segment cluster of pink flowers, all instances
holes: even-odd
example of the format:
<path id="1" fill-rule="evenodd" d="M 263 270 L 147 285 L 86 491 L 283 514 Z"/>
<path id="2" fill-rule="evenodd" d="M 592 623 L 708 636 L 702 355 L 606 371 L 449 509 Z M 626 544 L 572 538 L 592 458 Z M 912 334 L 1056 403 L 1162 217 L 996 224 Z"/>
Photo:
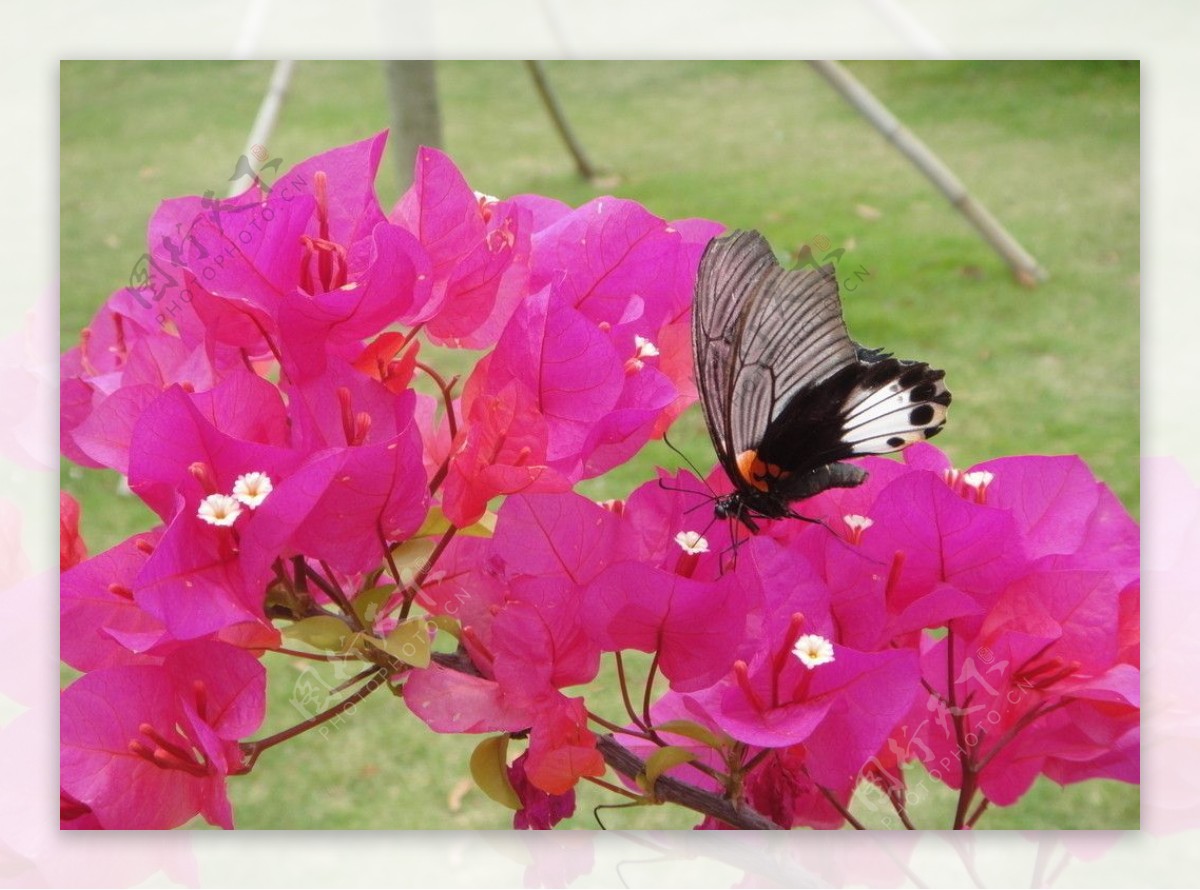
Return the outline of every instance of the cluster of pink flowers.
<path id="1" fill-rule="evenodd" d="M 225 783 L 283 737 L 254 741 L 266 707 L 264 653 L 285 648 L 281 631 L 319 620 L 344 629 L 323 651 L 363 661 L 362 695 L 387 682 L 435 732 L 512 734 L 528 744 L 496 777 L 516 802 L 518 827 L 548 827 L 573 812 L 576 783 L 605 774 L 614 745 L 647 768 L 626 778 L 631 794 L 661 795 L 675 781 L 785 826 L 840 826 L 854 790 L 868 782 L 902 812 L 906 762 L 919 761 L 933 778 L 960 790 L 959 827 L 971 825 L 974 798 L 1010 805 L 1042 774 L 1064 784 L 1098 776 L 1138 781 L 1138 528 L 1078 458 L 1004 458 L 960 473 L 931 445 L 910 448 L 906 462 L 870 459 L 864 487 L 828 492 L 800 506 L 817 523 L 773 522 L 749 541 L 704 506 L 729 480 L 663 475 L 618 502 L 597 505 L 571 489 L 629 459 L 694 401 L 689 334 L 691 296 L 701 251 L 723 226 L 706 220 L 663 221 L 632 201 L 602 197 L 575 209 L 536 195 L 500 200 L 474 192 L 445 154 L 421 150 L 410 189 L 387 215 L 373 191 L 384 135 L 319 155 L 230 201 L 166 200 L 150 220 L 147 287 L 116 291 L 62 361 L 62 453 L 81 465 L 117 469 L 162 523 L 89 559 L 78 533 L 78 505 L 63 496 L 61 658 L 83 674 L 61 693 L 63 827 L 164 828 L 196 816 L 232 828 Z M 420 354 L 429 346 L 482 351 L 460 391 Z M 623 713 L 603 715 L 579 688 L 600 678 L 626 692 Z M 410 573 L 395 564 L 399 544 L 426 539 L 428 557 Z M 651 653 L 636 690 L 622 652 Z M 702 827 L 727 827 L 719 806 L 706 812 Z"/>

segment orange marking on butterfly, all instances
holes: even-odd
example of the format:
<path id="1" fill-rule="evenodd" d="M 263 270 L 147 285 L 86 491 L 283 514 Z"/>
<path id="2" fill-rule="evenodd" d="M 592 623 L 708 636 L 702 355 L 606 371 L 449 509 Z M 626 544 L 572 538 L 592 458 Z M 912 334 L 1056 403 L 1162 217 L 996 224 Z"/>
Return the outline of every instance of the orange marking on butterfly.
<path id="1" fill-rule="evenodd" d="M 790 471 L 785 471 L 775 464 L 766 463 L 759 458 L 755 450 L 747 450 L 738 455 L 736 462 L 739 471 L 742 477 L 747 483 L 764 492 L 768 490 L 768 480 L 774 480 L 785 479 L 791 475 Z"/>

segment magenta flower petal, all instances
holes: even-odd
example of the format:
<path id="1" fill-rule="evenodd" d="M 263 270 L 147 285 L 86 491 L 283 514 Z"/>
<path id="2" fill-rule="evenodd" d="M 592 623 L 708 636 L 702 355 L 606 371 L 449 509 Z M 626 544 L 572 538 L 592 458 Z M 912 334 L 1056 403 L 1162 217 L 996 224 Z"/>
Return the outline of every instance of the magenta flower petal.
<path id="1" fill-rule="evenodd" d="M 427 330 L 434 342 L 477 349 L 493 344 L 516 307 L 528 290 L 528 267 L 531 214 L 514 203 L 480 197 L 473 191 L 448 156 L 436 150 L 422 147 L 415 161 L 413 183 L 394 209 L 389 219 L 416 235 L 433 261 L 432 294 L 428 311 L 420 320 L 428 320 Z"/>
<path id="2" fill-rule="evenodd" d="M 65 492 L 60 492 L 60 573 L 87 559 L 87 549 L 79 530 L 79 526 L 81 511 L 79 503 L 70 495 Z"/>
<path id="3" fill-rule="evenodd" d="M 512 379 L 520 380 L 535 394 L 548 428 L 547 462 L 566 476 L 578 478 L 583 458 L 582 450 L 596 422 L 615 407 L 625 385 L 624 367 L 609 342 L 586 318 L 554 297 L 548 288 L 529 297 L 520 307 L 500 339 L 488 367 L 488 389 L 495 391 Z"/>
<path id="4" fill-rule="evenodd" d="M 1118 640 L 1114 631 L 1118 623 L 1118 593 L 1108 575 L 1098 572 L 1054 571 L 1034 573 L 1010 585 L 984 622 L 980 634 L 982 642 L 996 649 L 1000 637 L 1005 637 L 1005 645 L 1013 658 L 1022 660 L 1034 657 L 1050 641 L 1054 642 L 1053 654 L 1056 658 L 1077 663 L 1079 671 L 1092 675 L 1102 673 L 1117 661 Z"/>
<path id="5" fill-rule="evenodd" d="M 552 706 L 539 712 L 532 730 L 525 769 L 526 775 L 533 786 L 551 795 L 566 795 L 583 776 L 602 776 L 607 768 L 601 754 L 596 748 L 596 737 L 587 727 L 587 717 L 582 698 L 568 698 L 557 695 Z"/>
<path id="6" fill-rule="evenodd" d="M 508 778 L 523 806 L 514 814 L 513 827 L 517 829 L 534 829 L 543 830 L 553 828 L 557 823 L 573 814 L 575 807 L 575 794 L 573 788 L 562 794 L 549 794 L 538 788 L 529 781 L 525 769 L 529 756 L 527 751 L 516 759 L 507 769 Z"/>
<path id="7" fill-rule="evenodd" d="M 1074 552 L 1082 542 L 1087 521 L 1098 505 L 1099 485 L 1085 463 L 1076 456 L 1047 457 L 1019 456 L 993 460 L 972 467 L 972 472 L 991 472 L 995 477 L 987 486 L 986 502 L 991 506 L 1009 511 L 1020 527 L 1031 556 Z"/>
<path id="8" fill-rule="evenodd" d="M 501 509 L 493 541 L 495 551 L 504 561 L 510 573 L 532 576 L 563 578 L 576 585 L 586 585 L 610 562 L 617 532 L 617 517 L 580 495 L 566 493 L 516 496 L 507 499 Z"/>
<path id="9" fill-rule="evenodd" d="M 252 576 L 247 575 L 227 529 L 204 525 L 194 514 L 184 512 L 173 521 L 155 547 L 153 553 L 134 579 L 134 599 L 137 605 L 165 625 L 170 636 L 178 640 L 189 640 L 216 634 L 238 624 L 258 624 L 264 632 L 272 630 L 263 612 L 263 597 L 268 574 L 262 571 Z"/>
<path id="10" fill-rule="evenodd" d="M 121 666 L 86 674 L 62 692 L 61 707 L 61 779 L 65 793 L 90 808 L 98 822 L 109 828 L 174 828 L 201 811 L 206 779 L 181 770 L 161 768 L 149 760 L 129 752 L 130 743 L 141 737 L 140 726 L 144 723 L 172 730 L 180 715 L 174 689 L 167 673 L 158 666 Z"/>
<path id="11" fill-rule="evenodd" d="M 536 398 L 524 384 L 512 379 L 495 394 L 485 393 L 463 399 L 467 403 L 466 428 L 459 434 L 465 441 L 452 456 L 442 492 L 442 505 L 447 516 L 459 527 L 467 527 L 482 516 L 489 500 L 498 495 L 569 490 L 570 482 L 547 465 L 548 427 L 545 418 L 537 409 Z"/>
<path id="12" fill-rule="evenodd" d="M 845 787 L 849 777 L 858 777 L 864 766 L 883 743 L 920 694 L 918 658 L 913 650 L 893 650 L 878 658 L 854 682 L 854 687 L 837 696 L 836 702 L 805 742 L 808 755 L 806 763 L 808 773 L 815 782 L 830 788 Z M 837 657 L 857 658 L 857 653 L 840 646 Z M 813 692 L 819 688 L 814 676 Z M 815 670 L 820 671 L 833 665 L 825 665 Z"/>
<path id="13" fill-rule="evenodd" d="M 831 714 L 853 713 L 853 719 L 836 718 L 838 727 L 852 732 L 851 737 L 838 743 L 849 746 L 856 757 L 863 752 L 855 771 L 876 750 L 911 703 L 917 691 L 917 661 L 912 651 L 896 650 L 866 654 L 835 643 L 836 660 L 808 671 L 797 659 L 785 667 L 778 680 L 780 702 L 770 705 L 772 685 L 767 675 L 751 682 L 760 697 L 757 702 L 747 698 L 739 684 L 723 680 L 719 706 L 712 714 L 720 727 L 736 739 L 762 747 L 784 747 L 807 741 Z"/>
<path id="14" fill-rule="evenodd" d="M 419 441 L 406 431 L 388 441 L 352 448 L 332 449 L 310 459 L 279 484 L 257 512 L 246 534 L 247 547 L 259 547 L 264 555 L 293 551 L 326 561 L 336 570 L 353 574 L 377 566 L 383 555 L 382 535 L 391 540 L 404 540 L 419 528 L 427 510 L 427 485 L 420 460 Z"/>
<path id="15" fill-rule="evenodd" d="M 406 706 L 434 731 L 444 733 L 479 733 L 522 730 L 530 726 L 532 715 L 524 703 L 511 701 L 496 681 L 467 674 L 433 664 L 426 669 L 411 672 L 405 682 L 403 693 Z"/>
<path id="16" fill-rule="evenodd" d="M 294 452 L 274 445 L 233 438 L 203 415 L 201 409 L 210 411 L 226 403 L 221 396 L 193 398 L 176 386 L 165 392 L 143 411 L 134 429 L 131 444 L 130 488 L 166 521 L 172 519 L 183 502 L 192 506 L 192 511 L 211 492 L 191 471 L 198 464 L 208 468 L 216 491 L 228 493 L 239 475 L 248 472 L 265 472 L 275 478 L 284 478 L 300 457 Z M 255 421 L 241 421 L 242 430 L 259 430 L 270 436 L 276 432 L 281 402 L 278 391 L 270 385 L 231 383 L 237 394 L 254 397 L 257 401 L 241 403 L 239 411 L 251 416 L 259 413 L 268 420 L 262 427 Z M 215 418 L 224 427 L 224 420 Z"/>
<path id="17" fill-rule="evenodd" d="M 134 581 L 161 532 L 156 531 L 135 536 L 61 574 L 60 656 L 64 662 L 81 671 L 137 662 L 140 658 L 135 653 L 148 649 L 162 637 L 165 629 L 162 623 L 138 606 L 133 599 Z"/>
<path id="18" fill-rule="evenodd" d="M 536 233 L 551 226 L 572 212 L 572 208 L 564 202 L 545 196 L 533 194 L 518 194 L 509 199 L 515 204 L 529 211 L 532 218 L 531 231 Z"/>
<path id="19" fill-rule="evenodd" d="M 324 373 L 329 355 L 344 348 L 346 355 L 356 354 L 361 348 L 361 341 L 375 336 L 394 323 L 414 324 L 425 320 L 428 314 L 430 266 L 428 258 L 414 238 L 403 229 L 381 222 L 370 235 L 366 269 L 338 289 L 305 298 L 299 295 L 280 304 L 278 316 L 288 376 L 294 384 Z"/>
<path id="20" fill-rule="evenodd" d="M 689 222 L 688 233 L 698 238 L 689 249 L 674 225 L 648 212 L 636 202 L 604 196 L 590 201 L 534 235 L 532 289 L 555 283 L 567 302 L 594 322 L 615 326 L 635 311 L 643 320 L 647 330 L 654 333 L 689 304 L 701 250 L 705 241 Z M 720 227 L 711 223 L 713 235 Z"/>
<path id="21" fill-rule="evenodd" d="M 628 649 L 657 653 L 660 668 L 674 690 L 681 692 L 695 691 L 712 685 L 729 671 L 745 635 L 749 596 L 743 581 L 732 572 L 715 582 L 697 581 L 635 562 L 623 562 L 610 567 L 590 585 L 586 597 L 589 603 L 585 619 L 591 632 L 604 651 Z"/>
<path id="22" fill-rule="evenodd" d="M 1006 511 L 967 502 L 931 473 L 914 471 L 892 481 L 879 495 L 871 510 L 872 526 L 863 537 L 863 551 L 883 565 L 890 565 L 897 551 L 904 553 L 903 564 L 889 591 L 890 608 L 898 612 L 942 582 L 949 582 L 988 606 L 1006 585 L 1024 570 L 1028 560 L 1012 517 Z"/>
<path id="23" fill-rule="evenodd" d="M 273 492 L 256 511 L 245 533 L 245 550 L 252 556 L 251 573 L 266 573 L 276 555 L 300 553 L 326 561 L 335 569 L 350 574 L 376 567 L 384 554 L 381 534 L 391 540 L 404 540 L 418 529 L 427 512 L 428 492 L 419 433 L 412 421 L 415 394 L 410 390 L 397 397 L 375 382 L 364 378 L 364 385 L 352 396 L 347 387 L 340 388 L 357 418 L 370 417 L 372 421 L 363 442 L 319 448 L 301 464 L 280 475 Z M 303 402 L 311 448 L 324 437 L 345 439 L 346 432 L 332 425 L 340 398 L 331 398 L 328 389 L 316 386 L 293 397 L 293 415 L 301 413 L 296 403 Z"/>
<path id="24" fill-rule="evenodd" d="M 63 690 L 61 705 L 61 785 L 68 798 L 88 808 L 105 828 L 173 828 L 197 814 L 222 827 L 233 827 L 224 785 L 226 775 L 241 768 L 241 754 L 236 740 L 258 729 L 265 705 L 265 672 L 254 656 L 221 642 L 196 642 L 169 654 L 161 664 L 119 666 L 88 673 Z"/>
<path id="25" fill-rule="evenodd" d="M 280 201 L 286 201 L 288 190 L 310 189 L 315 191 L 318 174 L 324 174 L 326 181 L 328 236 L 331 240 L 346 245 L 354 244 L 367 237 L 385 218 L 375 192 L 374 183 L 386 144 L 387 132 L 383 131 L 374 136 L 321 153 L 298 164 L 278 178 L 272 191 L 272 198 L 278 193 Z M 318 234 L 315 223 L 309 233 Z"/>

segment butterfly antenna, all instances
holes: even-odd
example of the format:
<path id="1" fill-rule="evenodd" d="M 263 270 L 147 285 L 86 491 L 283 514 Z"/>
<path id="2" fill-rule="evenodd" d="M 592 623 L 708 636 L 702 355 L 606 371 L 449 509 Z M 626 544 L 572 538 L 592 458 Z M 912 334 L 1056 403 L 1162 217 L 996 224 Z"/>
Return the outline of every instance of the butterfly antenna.
<path id="1" fill-rule="evenodd" d="M 666 445 L 683 459 L 696 476 L 715 498 L 716 494 L 714 490 L 708 484 L 704 475 L 685 453 L 670 442 L 666 433 L 664 433 L 663 440 Z"/>

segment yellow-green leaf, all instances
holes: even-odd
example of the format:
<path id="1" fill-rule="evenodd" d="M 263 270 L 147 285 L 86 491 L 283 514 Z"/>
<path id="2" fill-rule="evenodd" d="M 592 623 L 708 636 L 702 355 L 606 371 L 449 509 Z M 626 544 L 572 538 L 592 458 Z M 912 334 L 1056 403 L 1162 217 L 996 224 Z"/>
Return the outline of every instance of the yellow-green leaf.
<path id="1" fill-rule="evenodd" d="M 356 595 L 352 604 L 354 611 L 361 622 L 370 629 L 378 610 L 397 589 L 394 584 L 387 584 L 363 590 Z"/>
<path id="2" fill-rule="evenodd" d="M 428 620 L 422 617 L 415 617 L 400 623 L 388 635 L 385 640 L 367 639 L 375 646 L 382 649 L 401 662 L 420 668 L 427 667 L 431 659 L 431 642 L 428 630 Z"/>
<path id="3" fill-rule="evenodd" d="M 331 615 L 319 615 L 309 617 L 285 627 L 282 632 L 286 638 L 298 640 L 320 650 L 338 653 L 344 652 L 353 632 L 343 620 Z"/>
<path id="4" fill-rule="evenodd" d="M 412 538 L 398 545 L 392 552 L 392 559 L 400 576 L 399 581 L 401 585 L 408 585 L 424 565 L 436 546 L 434 541 L 428 538 Z"/>
<path id="5" fill-rule="evenodd" d="M 434 506 L 429 510 L 423 523 L 413 537 L 441 536 L 449 529 L 450 523 L 439 506 Z"/>
<path id="6" fill-rule="evenodd" d="M 456 619 L 448 615 L 435 615 L 428 618 L 441 631 L 443 631 L 457 640 L 461 638 L 462 628 L 460 622 Z"/>
<path id="7" fill-rule="evenodd" d="M 653 727 L 659 733 L 669 733 L 690 738 L 716 750 L 720 750 L 728 746 L 730 738 L 718 734 L 698 723 L 686 720 L 672 720 Z"/>
<path id="8" fill-rule="evenodd" d="M 657 750 L 647 759 L 645 772 L 636 777 L 638 784 L 648 794 L 652 796 L 655 782 L 666 771 L 674 767 L 697 759 L 695 754 L 687 749 L 675 746 L 667 746 Z"/>
<path id="9" fill-rule="evenodd" d="M 494 534 L 497 518 L 497 514 L 492 511 L 486 511 L 480 519 L 470 526 L 461 530 L 457 533 L 473 536 L 486 537 L 490 537 Z"/>
<path id="10" fill-rule="evenodd" d="M 449 530 L 451 523 L 438 506 L 430 509 L 422 526 L 413 537 L 441 537 Z M 478 521 L 467 527 L 458 530 L 457 534 L 470 536 L 491 537 L 495 528 L 496 516 L 495 512 L 487 511 Z"/>
<path id="11" fill-rule="evenodd" d="M 521 802 L 508 777 L 506 757 L 509 738 L 505 734 L 484 739 L 475 748 L 470 759 L 470 768 L 473 779 L 481 790 L 491 799 L 513 810 L 521 810 Z"/>

